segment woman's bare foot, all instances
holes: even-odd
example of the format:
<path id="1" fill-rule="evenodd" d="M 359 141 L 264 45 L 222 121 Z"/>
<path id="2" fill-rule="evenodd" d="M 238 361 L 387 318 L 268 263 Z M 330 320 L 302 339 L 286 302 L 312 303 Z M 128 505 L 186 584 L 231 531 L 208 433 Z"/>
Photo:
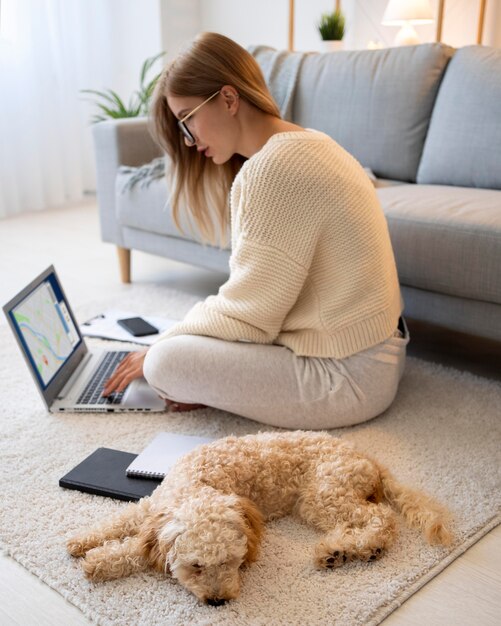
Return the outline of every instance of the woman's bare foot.
<path id="1" fill-rule="evenodd" d="M 204 408 L 208 405 L 198 404 L 191 404 L 183 403 L 172 401 L 168 399 L 164 399 L 170 413 L 171 412 L 186 412 L 200 408 Z"/>

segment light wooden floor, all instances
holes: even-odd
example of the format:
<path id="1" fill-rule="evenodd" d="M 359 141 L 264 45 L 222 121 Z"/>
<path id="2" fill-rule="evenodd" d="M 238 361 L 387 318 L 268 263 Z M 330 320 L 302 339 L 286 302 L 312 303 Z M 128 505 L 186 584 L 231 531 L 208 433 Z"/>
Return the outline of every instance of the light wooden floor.
<path id="1" fill-rule="evenodd" d="M 97 211 L 93 199 L 67 209 L 24 215 L 0 221 L 0 304 L 4 303 L 35 276 L 53 262 L 74 308 L 119 282 L 115 247 L 100 242 Z M 496 626 L 501 623 L 501 526 L 492 531 L 406 602 L 384 622 L 385 626 Z M 0 555 L 0 625 L 5 626 L 64 626 L 90 623 L 80 611 L 10 558 Z M 492 378 L 501 379 L 499 346 L 465 337 L 438 333 L 436 329 L 407 320 L 412 339 L 408 353 L 455 366 Z M 227 276 L 134 251 L 132 277 L 133 281 L 157 282 L 204 297 L 216 292 Z M 5 318 L 0 315 L 0 324 L 5 324 Z"/>

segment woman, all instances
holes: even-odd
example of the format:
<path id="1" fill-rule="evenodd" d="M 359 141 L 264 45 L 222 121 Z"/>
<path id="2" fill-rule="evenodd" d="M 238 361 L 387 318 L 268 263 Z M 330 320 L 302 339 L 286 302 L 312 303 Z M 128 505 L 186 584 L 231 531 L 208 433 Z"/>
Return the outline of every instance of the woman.
<path id="1" fill-rule="evenodd" d="M 402 375 L 409 336 L 404 320 L 398 278 L 386 221 L 373 187 L 360 164 L 326 134 L 282 120 L 257 63 L 247 51 L 223 35 L 203 32 L 163 73 L 156 86 L 152 110 L 157 139 L 171 159 L 174 219 L 178 229 L 181 199 L 204 237 L 214 244 L 214 230 L 208 209 L 210 205 L 223 240 L 231 217 L 230 277 L 217 293 L 196 304 L 180 322 L 161 336 L 151 348 L 127 356 L 108 383 L 104 394 L 121 389 L 142 374 L 169 404 L 183 410 L 209 405 L 274 426 L 304 429 L 322 429 L 355 424 L 381 414 L 393 401 Z"/>

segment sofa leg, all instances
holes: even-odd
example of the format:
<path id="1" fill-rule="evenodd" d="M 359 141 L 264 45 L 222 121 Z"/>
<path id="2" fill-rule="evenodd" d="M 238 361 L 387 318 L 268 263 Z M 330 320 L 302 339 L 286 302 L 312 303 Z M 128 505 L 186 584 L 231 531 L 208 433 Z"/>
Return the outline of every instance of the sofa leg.
<path id="1" fill-rule="evenodd" d="M 131 270 L 131 253 L 130 249 L 123 248 L 117 246 L 117 250 L 119 262 L 120 273 L 121 281 L 124 283 L 131 283 L 130 275 L 131 276 L 130 268 Z"/>

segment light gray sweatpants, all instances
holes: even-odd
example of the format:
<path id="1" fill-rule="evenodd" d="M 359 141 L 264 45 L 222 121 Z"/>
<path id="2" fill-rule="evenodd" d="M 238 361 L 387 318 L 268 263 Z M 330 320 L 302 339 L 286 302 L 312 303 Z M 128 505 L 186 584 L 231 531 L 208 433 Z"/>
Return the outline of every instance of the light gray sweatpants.
<path id="1" fill-rule="evenodd" d="M 231 412 L 269 425 L 292 429 L 326 429 L 356 424 L 374 417 L 386 410 L 394 400 L 404 369 L 406 350 L 410 337 L 405 321 L 402 317 L 404 332 L 396 331 L 394 336 L 373 347 L 343 359 L 298 356 L 287 347 L 243 342 L 232 342 L 206 336 L 190 335 L 178 335 L 155 344 L 148 350 L 144 364 L 144 377 L 161 397 L 182 403 L 198 403 Z"/>

